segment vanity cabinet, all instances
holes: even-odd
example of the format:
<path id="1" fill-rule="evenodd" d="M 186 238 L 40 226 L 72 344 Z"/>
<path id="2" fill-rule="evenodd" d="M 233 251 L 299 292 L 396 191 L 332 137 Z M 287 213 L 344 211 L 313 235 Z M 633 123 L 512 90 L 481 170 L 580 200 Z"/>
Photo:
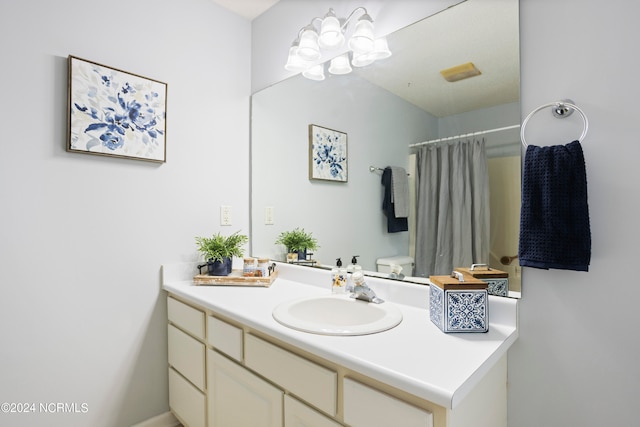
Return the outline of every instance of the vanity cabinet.
<path id="1" fill-rule="evenodd" d="M 168 299 L 168 345 L 170 409 L 186 427 L 385 427 L 397 425 L 408 427 L 506 427 L 506 356 L 503 356 L 458 406 L 455 410 L 441 406 L 337 364 L 233 320 L 211 310 L 169 294 Z"/>

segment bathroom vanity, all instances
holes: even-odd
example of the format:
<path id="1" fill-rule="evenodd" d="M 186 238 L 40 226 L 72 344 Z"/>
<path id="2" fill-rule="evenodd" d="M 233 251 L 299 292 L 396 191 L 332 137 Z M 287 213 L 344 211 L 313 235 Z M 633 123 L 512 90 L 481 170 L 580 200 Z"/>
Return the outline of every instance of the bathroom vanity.
<path id="1" fill-rule="evenodd" d="M 167 293 L 170 410 L 186 425 L 215 427 L 250 426 L 308 427 L 339 426 L 506 427 L 507 350 L 517 338 L 517 300 L 489 296 L 489 332 L 479 334 L 444 334 L 430 321 L 428 305 L 429 287 L 368 277 L 367 282 L 380 298 L 402 311 L 402 321 L 392 329 L 372 334 L 352 336 L 322 335 L 295 330 L 276 321 L 272 313 L 277 306 L 291 299 L 330 295 L 330 272 L 278 263 L 279 277 L 268 287 L 195 286 L 192 280 L 197 271 L 194 263 L 164 264 L 162 272 L 163 288 Z M 356 300 L 353 304 L 370 304 Z"/>

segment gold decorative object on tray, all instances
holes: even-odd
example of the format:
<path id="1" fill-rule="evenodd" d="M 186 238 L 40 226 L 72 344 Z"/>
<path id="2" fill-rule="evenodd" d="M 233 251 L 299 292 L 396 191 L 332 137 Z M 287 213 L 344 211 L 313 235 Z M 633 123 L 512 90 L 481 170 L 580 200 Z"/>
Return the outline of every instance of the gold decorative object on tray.
<path id="1" fill-rule="evenodd" d="M 251 276 L 249 277 L 243 276 L 243 270 L 234 270 L 228 276 L 212 276 L 205 274 L 199 274 L 194 277 L 194 285 L 228 286 L 264 287 L 269 287 L 274 282 L 278 275 L 278 271 L 274 271 L 268 276 Z"/>

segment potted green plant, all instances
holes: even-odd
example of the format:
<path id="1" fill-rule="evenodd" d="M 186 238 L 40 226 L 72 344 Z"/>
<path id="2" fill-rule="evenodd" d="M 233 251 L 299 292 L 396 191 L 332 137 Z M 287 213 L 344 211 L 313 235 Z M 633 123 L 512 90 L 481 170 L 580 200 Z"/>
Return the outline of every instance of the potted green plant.
<path id="1" fill-rule="evenodd" d="M 304 231 L 304 229 L 296 228 L 292 230 L 281 232 L 275 242 L 277 244 L 281 244 L 285 246 L 289 254 L 297 254 L 297 259 L 302 260 L 306 259 L 307 250 L 315 250 L 319 247 L 317 239 L 313 237 L 312 233 Z M 289 260 L 290 256 L 286 259 Z"/>
<path id="2" fill-rule="evenodd" d="M 195 238 L 199 252 L 202 254 L 207 263 L 197 267 L 200 268 L 207 266 L 209 275 L 221 276 L 225 276 L 231 273 L 233 257 L 242 257 L 244 253 L 243 245 L 248 242 L 248 236 L 242 234 L 238 231 L 228 236 L 223 236 L 219 232 L 210 237 L 197 237 Z"/>

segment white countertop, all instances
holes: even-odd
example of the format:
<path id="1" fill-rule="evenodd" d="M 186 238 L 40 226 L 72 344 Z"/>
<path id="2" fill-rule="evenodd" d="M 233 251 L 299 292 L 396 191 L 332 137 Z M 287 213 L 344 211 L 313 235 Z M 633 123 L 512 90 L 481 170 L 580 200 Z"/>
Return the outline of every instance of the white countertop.
<path id="1" fill-rule="evenodd" d="M 278 277 L 270 287 L 206 286 L 193 286 L 192 277 L 197 274 L 196 263 L 163 264 L 163 289 L 186 300 L 345 367 L 430 401 L 444 407 L 454 409 L 492 366 L 502 357 L 517 338 L 517 300 L 489 295 L 489 331 L 485 333 L 444 333 L 431 322 L 428 307 L 429 287 L 375 278 L 367 278 L 367 282 L 377 295 L 386 300 L 385 304 L 394 304 L 402 311 L 403 321 L 393 329 L 376 334 L 357 336 L 326 336 L 297 331 L 279 323 L 271 317 L 273 309 L 281 302 L 296 298 L 330 294 L 330 271 L 278 263 Z"/>

